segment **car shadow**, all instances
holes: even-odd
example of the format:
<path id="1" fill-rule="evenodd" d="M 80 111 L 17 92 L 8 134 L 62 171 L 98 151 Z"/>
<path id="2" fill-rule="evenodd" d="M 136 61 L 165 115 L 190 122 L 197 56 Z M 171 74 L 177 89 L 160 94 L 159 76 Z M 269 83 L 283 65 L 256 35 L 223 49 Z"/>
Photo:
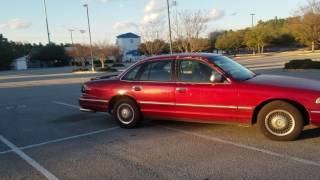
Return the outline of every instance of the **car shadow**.
<path id="1" fill-rule="evenodd" d="M 315 127 L 315 128 L 304 130 L 301 134 L 299 139 L 297 140 L 305 140 L 309 139 L 320 138 L 320 129 L 319 127 Z"/>

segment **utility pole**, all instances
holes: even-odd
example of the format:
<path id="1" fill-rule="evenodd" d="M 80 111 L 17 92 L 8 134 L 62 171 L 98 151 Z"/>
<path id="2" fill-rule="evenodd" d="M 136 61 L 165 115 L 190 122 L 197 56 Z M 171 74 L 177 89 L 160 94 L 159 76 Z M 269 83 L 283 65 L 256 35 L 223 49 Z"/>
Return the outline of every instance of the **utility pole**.
<path id="1" fill-rule="evenodd" d="M 46 27 L 47 31 L 48 43 L 49 45 L 51 43 L 50 36 L 50 34 L 48 22 L 47 10 L 46 5 L 46 0 L 43 0 L 43 3 L 45 14 Z"/>
<path id="2" fill-rule="evenodd" d="M 252 29 L 254 26 L 254 16 L 257 14 L 252 13 L 250 14 L 252 18 Z"/>
<path id="3" fill-rule="evenodd" d="M 86 8 L 87 16 L 88 28 L 89 34 L 90 44 L 91 58 L 92 67 L 92 71 L 94 71 L 94 66 L 93 51 L 92 45 L 91 30 L 90 26 L 89 11 L 88 4 L 87 4 L 82 5 Z"/>
<path id="4" fill-rule="evenodd" d="M 71 44 L 73 45 L 74 44 L 73 37 L 73 31 L 76 31 L 73 29 L 68 29 L 69 33 L 70 31 L 71 39 Z"/>
<path id="5" fill-rule="evenodd" d="M 174 53 L 173 52 L 172 47 L 172 33 L 171 24 L 170 9 L 170 5 L 169 0 L 167 0 L 167 5 L 168 17 L 169 31 L 170 45 L 170 54 Z"/>

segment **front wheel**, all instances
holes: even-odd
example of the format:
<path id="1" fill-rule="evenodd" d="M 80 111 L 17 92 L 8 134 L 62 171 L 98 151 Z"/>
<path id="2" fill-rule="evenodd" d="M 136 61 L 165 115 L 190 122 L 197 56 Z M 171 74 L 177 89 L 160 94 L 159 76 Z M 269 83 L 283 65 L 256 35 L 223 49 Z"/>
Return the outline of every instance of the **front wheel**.
<path id="1" fill-rule="evenodd" d="M 273 101 L 262 108 L 258 114 L 258 124 L 261 130 L 265 136 L 273 140 L 282 141 L 289 141 L 297 139 L 301 132 L 304 126 L 303 117 L 300 111 L 296 107 L 291 104 L 284 101 Z"/>
<path id="2" fill-rule="evenodd" d="M 126 128 L 133 128 L 137 126 L 140 123 L 141 119 L 141 114 L 137 104 L 136 103 L 136 102 L 128 98 L 122 98 L 124 99 L 120 99 L 115 105 L 115 108 L 113 114 L 115 119 L 117 120 L 121 127 Z"/>

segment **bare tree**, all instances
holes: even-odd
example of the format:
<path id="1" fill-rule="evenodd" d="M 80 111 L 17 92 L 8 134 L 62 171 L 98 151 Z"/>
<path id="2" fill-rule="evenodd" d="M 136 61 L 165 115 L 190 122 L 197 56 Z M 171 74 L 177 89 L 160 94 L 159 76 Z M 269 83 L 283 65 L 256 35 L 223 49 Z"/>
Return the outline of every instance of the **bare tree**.
<path id="1" fill-rule="evenodd" d="M 107 45 L 109 44 L 105 41 L 97 43 L 96 43 L 93 48 L 94 49 L 94 53 L 98 58 L 101 64 L 101 68 L 105 68 L 105 62 L 107 55 L 107 50 L 109 45 Z"/>
<path id="2" fill-rule="evenodd" d="M 173 30 L 175 34 L 177 48 L 179 51 L 192 52 L 196 50 L 199 51 L 204 50 L 200 47 L 202 44 L 198 42 L 204 40 L 199 40 L 201 35 L 205 30 L 209 21 L 209 18 L 202 11 L 198 11 L 193 13 L 188 11 L 183 11 L 185 12 L 180 13 L 178 17 L 178 20 L 174 23 L 174 27 Z"/>
<path id="3" fill-rule="evenodd" d="M 155 21 L 146 23 L 140 27 L 140 33 L 142 36 L 142 38 L 143 42 L 139 48 L 144 54 L 150 55 L 154 55 L 161 54 L 164 50 L 166 46 L 166 43 L 162 40 L 160 39 L 163 39 L 163 34 L 164 30 L 162 24 L 163 24 L 162 20 L 157 20 Z"/>
<path id="4" fill-rule="evenodd" d="M 74 44 L 71 48 L 71 49 L 68 53 L 69 56 L 73 57 L 76 61 L 77 62 L 81 64 L 82 66 L 86 66 L 85 65 L 86 60 L 90 57 L 91 53 L 90 52 L 90 48 L 87 46 L 79 44 Z"/>
<path id="5" fill-rule="evenodd" d="M 165 41 L 158 39 L 156 39 L 152 41 L 148 41 L 143 43 L 139 46 L 139 50 L 143 53 L 147 55 L 157 55 L 161 54 L 166 50 L 167 44 Z"/>
<path id="6" fill-rule="evenodd" d="M 116 45 L 115 45 L 110 44 L 106 46 L 106 57 L 109 58 L 114 58 L 116 62 L 120 62 L 122 54 L 122 51 L 120 47 Z"/>

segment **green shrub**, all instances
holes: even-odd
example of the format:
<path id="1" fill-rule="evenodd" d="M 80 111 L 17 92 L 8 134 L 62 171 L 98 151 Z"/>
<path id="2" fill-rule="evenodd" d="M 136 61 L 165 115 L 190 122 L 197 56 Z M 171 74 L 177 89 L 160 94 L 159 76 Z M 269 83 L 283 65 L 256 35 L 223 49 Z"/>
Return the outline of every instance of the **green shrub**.
<path id="1" fill-rule="evenodd" d="M 304 59 L 302 60 L 292 60 L 289 62 L 285 64 L 285 69 L 320 69 L 320 61 L 313 61 L 310 59 Z"/>

